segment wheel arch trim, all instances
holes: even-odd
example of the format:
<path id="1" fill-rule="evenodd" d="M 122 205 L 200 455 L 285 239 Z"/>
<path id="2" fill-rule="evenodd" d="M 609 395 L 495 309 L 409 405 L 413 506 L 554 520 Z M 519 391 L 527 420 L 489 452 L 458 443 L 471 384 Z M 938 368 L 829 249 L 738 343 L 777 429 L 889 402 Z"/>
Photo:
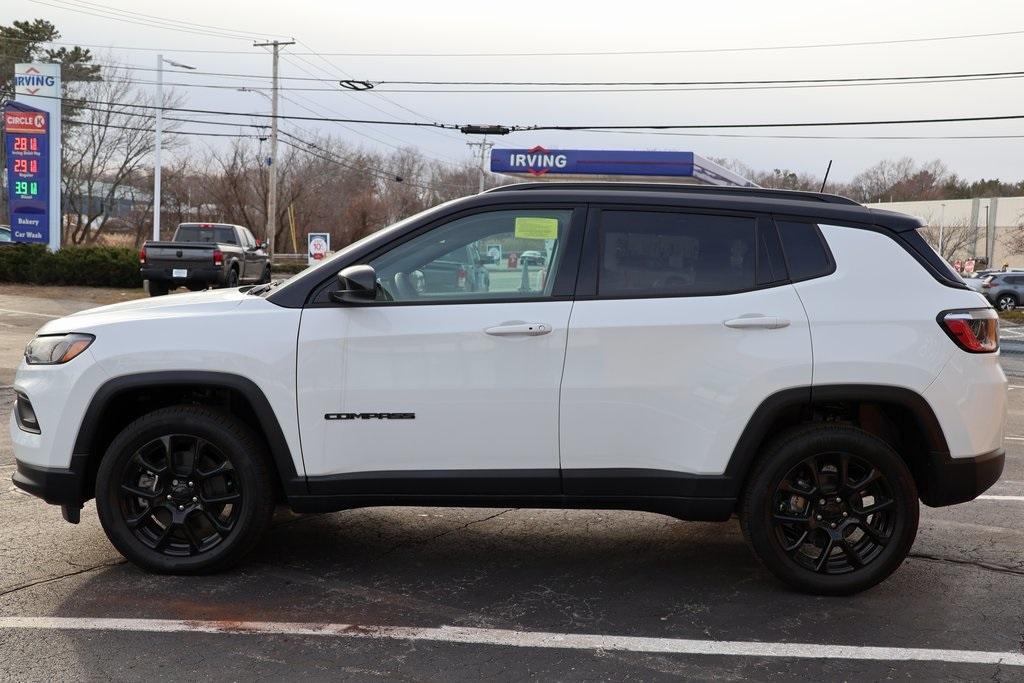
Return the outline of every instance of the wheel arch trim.
<path id="1" fill-rule="evenodd" d="M 91 446 L 97 436 L 100 417 L 114 399 L 126 391 L 150 387 L 196 386 L 237 391 L 248 401 L 267 440 L 267 445 L 279 475 L 280 483 L 286 497 L 307 493 L 306 478 L 297 472 L 290 448 L 274 411 L 261 388 L 248 378 L 231 373 L 208 371 L 159 371 L 124 375 L 109 379 L 95 392 L 82 418 L 74 445 L 72 461 L 83 467 L 92 459 Z M 79 472 L 84 484 L 85 472 Z"/>
<path id="2" fill-rule="evenodd" d="M 756 408 L 733 449 L 725 473 L 738 486 L 743 486 L 762 445 L 771 435 L 771 427 L 790 410 L 802 408 L 810 409 L 816 404 L 847 401 L 893 404 L 906 409 L 911 413 L 923 433 L 932 457 L 949 458 L 949 448 L 940 424 L 931 406 L 921 394 L 911 389 L 890 385 L 868 384 L 827 384 L 796 387 L 779 391 L 769 396 Z"/>

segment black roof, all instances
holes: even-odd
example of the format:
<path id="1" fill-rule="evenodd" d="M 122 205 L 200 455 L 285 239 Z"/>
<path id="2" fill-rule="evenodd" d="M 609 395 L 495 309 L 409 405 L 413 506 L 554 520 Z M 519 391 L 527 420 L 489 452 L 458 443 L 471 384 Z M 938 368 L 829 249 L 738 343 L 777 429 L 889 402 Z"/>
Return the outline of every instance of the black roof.
<path id="1" fill-rule="evenodd" d="M 689 185 L 661 183 L 599 182 L 534 182 L 508 185 L 493 188 L 475 196 L 479 203 L 495 203 L 500 200 L 519 201 L 526 199 L 542 201 L 610 202 L 632 204 L 675 205 L 698 208 L 739 210 L 811 218 L 821 221 L 830 220 L 881 226 L 896 232 L 904 232 L 922 227 L 922 220 L 908 215 L 869 208 L 849 198 L 824 193 L 756 188 Z"/>
<path id="2" fill-rule="evenodd" d="M 688 194 L 702 194 L 794 199 L 799 200 L 824 202 L 838 204 L 861 205 L 854 200 L 842 196 L 817 192 L 785 190 L 755 187 L 690 185 L 675 183 L 601 182 L 585 182 L 529 182 L 506 185 L 488 189 L 487 193 L 516 191 L 573 189 L 580 190 L 666 192 Z"/>

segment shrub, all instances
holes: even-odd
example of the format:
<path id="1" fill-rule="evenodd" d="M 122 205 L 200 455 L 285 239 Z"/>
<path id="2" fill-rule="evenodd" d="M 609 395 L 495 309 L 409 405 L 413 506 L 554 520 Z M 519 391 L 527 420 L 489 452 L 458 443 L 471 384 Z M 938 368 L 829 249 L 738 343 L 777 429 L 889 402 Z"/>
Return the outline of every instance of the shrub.
<path id="1" fill-rule="evenodd" d="M 0 247 L 0 282 L 14 282 L 30 284 L 51 284 L 108 287 L 138 288 L 142 286 L 137 253 L 134 249 L 123 247 L 97 246 L 71 246 L 51 254 L 44 245 L 17 244 Z"/>

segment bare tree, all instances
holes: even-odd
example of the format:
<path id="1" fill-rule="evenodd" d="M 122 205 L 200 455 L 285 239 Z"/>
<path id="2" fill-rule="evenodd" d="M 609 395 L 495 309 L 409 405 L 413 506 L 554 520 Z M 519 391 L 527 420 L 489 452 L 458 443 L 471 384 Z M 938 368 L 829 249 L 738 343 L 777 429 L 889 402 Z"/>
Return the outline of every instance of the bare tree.
<path id="1" fill-rule="evenodd" d="M 65 205 L 64 240 L 74 244 L 93 243 L 101 236 L 117 202 L 132 201 L 124 194 L 123 188 L 133 177 L 138 178 L 143 165 L 153 150 L 155 136 L 151 116 L 138 106 L 151 104 L 150 99 L 136 86 L 124 71 L 115 68 L 104 71 L 104 80 L 79 84 L 74 95 L 91 104 L 82 111 L 78 120 L 68 125 L 63 146 L 63 168 L 62 189 Z M 168 106 L 175 106 L 174 95 L 167 100 Z M 176 141 L 169 135 L 168 146 L 173 147 Z M 167 127 L 173 133 L 173 124 Z"/>

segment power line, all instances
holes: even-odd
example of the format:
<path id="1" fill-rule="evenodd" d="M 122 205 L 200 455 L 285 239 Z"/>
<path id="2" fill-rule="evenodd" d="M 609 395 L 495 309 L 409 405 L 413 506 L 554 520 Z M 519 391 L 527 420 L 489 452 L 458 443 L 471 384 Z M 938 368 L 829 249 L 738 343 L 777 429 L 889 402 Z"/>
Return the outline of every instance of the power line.
<path id="1" fill-rule="evenodd" d="M 344 52 L 322 53 L 326 56 L 361 57 L 409 57 L 422 58 L 445 57 L 552 57 L 661 55 L 772 51 L 872 46 L 932 42 L 968 39 L 1014 36 L 1024 34 L 1024 30 L 995 32 L 867 41 L 737 47 L 702 48 L 658 50 L 582 51 L 494 52 L 459 52 L 455 53 L 417 52 Z"/>
<path id="2" fill-rule="evenodd" d="M 1024 134 L 990 135 L 955 135 L 909 136 L 902 135 L 890 136 L 845 136 L 823 135 L 777 135 L 755 134 L 703 133 L 623 130 L 588 129 L 577 132 L 594 133 L 603 133 L 637 135 L 654 135 L 659 136 L 761 139 L 855 140 L 986 140 L 1024 139 Z"/>
<path id="3" fill-rule="evenodd" d="M 539 93 L 556 94 L 579 93 L 654 93 L 777 90 L 887 86 L 894 85 L 924 85 L 944 83 L 975 82 L 1024 78 L 1024 72 L 1006 72 L 1006 75 L 988 75 L 973 77 L 930 78 L 926 80 L 893 80 L 873 79 L 860 82 L 838 82 L 834 83 L 812 82 L 791 85 L 709 86 L 683 87 L 624 87 L 614 88 L 596 87 L 525 89 L 469 89 L 407 89 L 395 88 L 354 91 L 336 87 L 281 87 L 281 91 L 298 92 L 330 92 L 356 96 L 362 93 L 374 94 L 387 93 L 482 94 L 535 94 Z M 164 81 L 164 85 L 179 87 L 214 89 L 238 89 L 238 84 L 185 83 Z M 149 80 L 134 80 L 136 84 L 148 85 L 156 83 Z M 376 108 L 383 113 L 393 115 L 381 108 Z"/>
<path id="4" fill-rule="evenodd" d="M 70 126 L 82 125 L 86 126 L 131 131 L 155 133 L 155 129 L 151 128 L 119 125 L 102 122 L 75 120 L 77 119 L 62 118 L 62 122 Z M 253 139 L 263 137 L 255 134 L 241 134 L 219 133 L 192 131 L 173 131 L 167 130 L 166 134 L 184 135 L 206 137 L 231 138 L 251 138 Z"/>
<path id="5" fill-rule="evenodd" d="M 218 27 L 155 16 L 78 0 L 29 0 L 36 4 L 125 23 L 209 37 L 238 40 L 251 40 L 255 37 L 268 34 L 247 33 L 228 28 Z"/>
<path id="6" fill-rule="evenodd" d="M 384 57 L 504 57 L 654 55 L 797 50 L 921 43 L 1016 36 L 1024 34 L 1024 29 L 1007 31 L 881 40 L 828 43 L 708 48 L 661 50 L 593 51 L 569 52 L 513 52 L 411 53 L 337 52 L 316 53 L 310 52 L 291 52 L 291 56 Z M 253 51 L 114 45 L 90 44 L 57 41 L 39 41 L 11 38 L 2 38 L 6 40 L 72 47 L 134 51 L 216 54 L 254 55 Z"/>
<path id="7" fill-rule="evenodd" d="M 1017 120 L 1024 119 L 1024 113 L 1001 115 L 869 120 L 851 121 L 751 123 L 688 124 L 548 125 L 519 125 L 503 126 L 509 132 L 600 130 L 673 130 L 762 128 L 844 127 L 855 126 L 898 125 Z M 392 121 L 340 118 L 328 118 L 288 115 L 278 115 L 279 119 L 419 127 L 430 127 L 449 130 L 457 130 L 464 127 L 460 124 L 432 122 Z M 177 112 L 220 115 L 236 117 L 273 118 L 270 114 L 172 107 L 166 107 L 129 103 L 117 103 L 119 107 Z M 88 104 L 109 104 L 103 101 L 81 98 L 55 96 L 49 99 L 59 99 Z"/>
<path id="8" fill-rule="evenodd" d="M 935 80 L 1016 76 L 1024 75 L 1024 71 L 997 71 L 942 74 L 850 77 L 782 79 L 712 80 L 667 81 L 470 81 L 448 80 L 405 80 L 367 79 L 373 85 L 444 85 L 489 86 L 600 87 L 633 86 L 698 86 L 800 84 Z M 209 71 L 164 69 L 164 73 L 180 74 L 190 76 L 211 76 L 231 78 L 265 79 L 264 75 Z M 338 77 L 291 76 L 280 76 L 281 80 L 338 84 Z M 133 71 L 156 72 L 157 68 L 124 64 L 94 63 L 96 66 Z M 342 71 L 345 76 L 350 75 Z"/>

